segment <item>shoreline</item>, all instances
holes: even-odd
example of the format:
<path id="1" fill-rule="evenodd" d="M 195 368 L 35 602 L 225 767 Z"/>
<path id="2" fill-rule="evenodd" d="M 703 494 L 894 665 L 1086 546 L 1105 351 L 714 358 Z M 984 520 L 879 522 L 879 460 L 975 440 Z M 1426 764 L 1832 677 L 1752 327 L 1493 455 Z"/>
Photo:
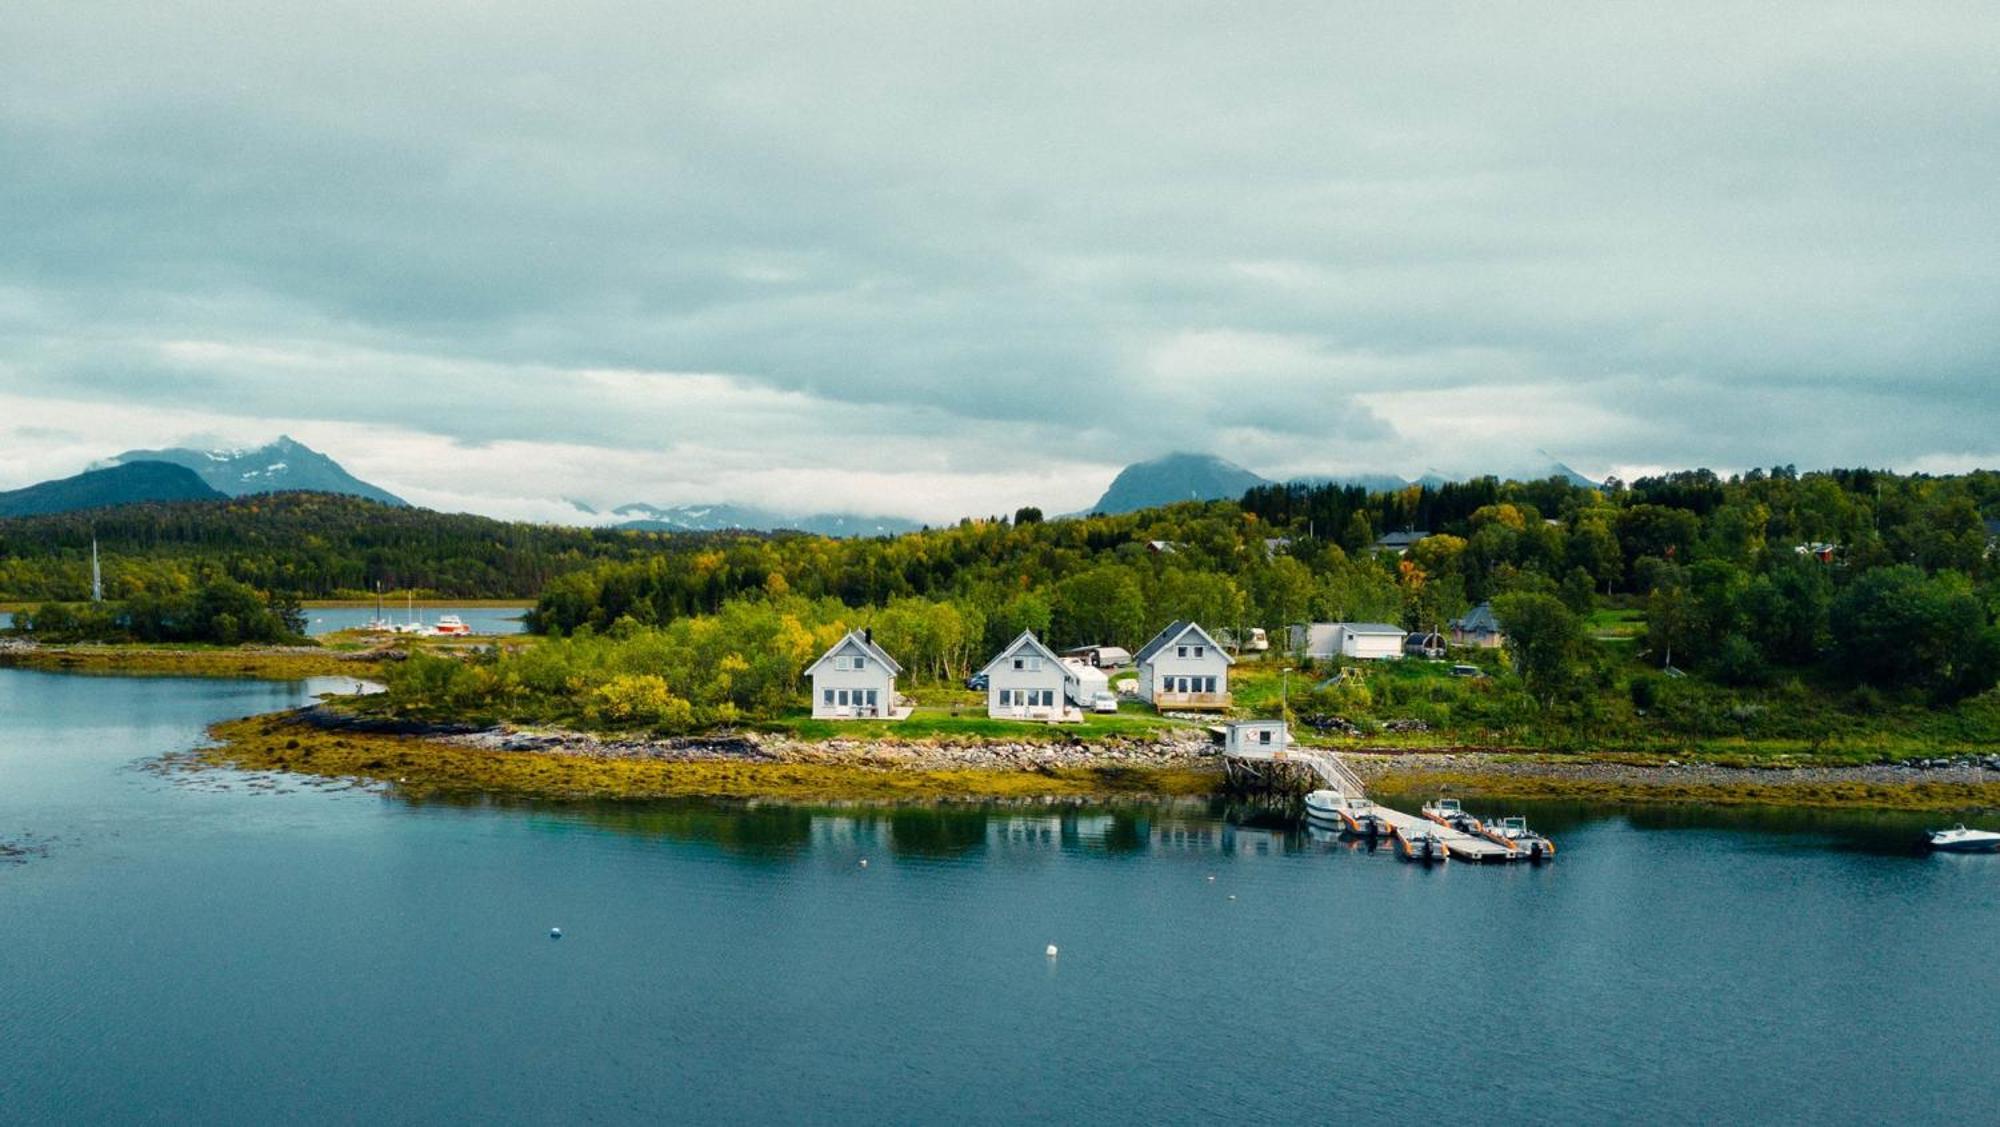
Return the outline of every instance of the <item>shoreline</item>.
<path id="1" fill-rule="evenodd" d="M 409 797 L 468 795 L 551 800 L 688 798 L 887 801 L 1113 797 L 1222 797 L 1228 794 L 1219 759 L 1200 731 L 1063 744 L 985 740 L 813 740 L 751 732 L 675 738 L 377 721 L 319 706 L 219 723 L 209 730 L 216 743 L 196 753 L 202 765 L 387 782 Z M 1927 767 L 1904 764 L 1751 767 L 1627 761 L 1474 751 L 1434 754 L 1378 750 L 1345 756 L 1375 793 L 1671 805 L 1745 805 L 1926 811 L 2000 810 L 2000 769 L 1992 756 Z"/>
<path id="2" fill-rule="evenodd" d="M 289 681 L 324 675 L 379 680 L 389 655 L 379 651 L 336 651 L 314 646 L 282 646 L 182 648 L 119 644 L 84 644 L 46 645 L 13 639 L 0 639 L 0 667 L 90 675 L 243 678 Z"/>

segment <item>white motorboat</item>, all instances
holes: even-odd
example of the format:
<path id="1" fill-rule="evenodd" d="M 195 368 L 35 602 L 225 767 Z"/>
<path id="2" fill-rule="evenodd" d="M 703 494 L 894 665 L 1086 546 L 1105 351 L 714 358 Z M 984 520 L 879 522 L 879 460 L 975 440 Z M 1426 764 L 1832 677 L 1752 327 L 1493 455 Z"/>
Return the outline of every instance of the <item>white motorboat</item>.
<path id="1" fill-rule="evenodd" d="M 1514 850 L 1517 855 L 1533 861 L 1541 861 L 1551 859 L 1556 855 L 1555 844 L 1544 836 L 1529 829 L 1525 817 L 1512 816 L 1484 823 L 1481 834 L 1490 840 Z"/>
<path id="2" fill-rule="evenodd" d="M 1310 792 L 1305 796 L 1304 805 L 1308 818 L 1337 826 L 1343 823 L 1339 812 L 1343 797 L 1339 791 L 1321 789 Z"/>
<path id="3" fill-rule="evenodd" d="M 1432 821 L 1464 833 L 1475 834 L 1481 833 L 1483 829 L 1482 823 L 1474 816 L 1463 810 L 1458 800 L 1442 797 L 1433 802 L 1424 804 L 1421 808 L 1422 814 Z"/>
<path id="4" fill-rule="evenodd" d="M 1961 823 L 1950 829 L 1928 831 L 1929 847 L 1934 850 L 1956 852 L 1989 852 L 2000 851 L 2000 833 L 1984 830 L 1970 829 Z"/>
<path id="5" fill-rule="evenodd" d="M 431 628 L 430 633 L 437 636 L 466 636 L 472 633 L 471 628 L 457 615 L 446 614 L 440 616 L 435 626 Z"/>
<path id="6" fill-rule="evenodd" d="M 1401 856 L 1407 860 L 1429 863 L 1446 861 L 1450 852 L 1442 838 L 1434 829 L 1424 828 L 1407 831 L 1399 828 L 1393 833 Z"/>

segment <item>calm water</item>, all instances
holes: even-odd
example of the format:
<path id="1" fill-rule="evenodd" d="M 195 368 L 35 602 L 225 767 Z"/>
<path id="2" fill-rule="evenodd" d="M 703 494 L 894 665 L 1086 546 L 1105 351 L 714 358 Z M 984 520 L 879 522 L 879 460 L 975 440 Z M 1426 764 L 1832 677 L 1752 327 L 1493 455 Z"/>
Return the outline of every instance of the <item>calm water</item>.
<path id="1" fill-rule="evenodd" d="M 1780 814 L 1644 816 L 1547 807 L 1529 811 L 1565 850 L 1549 868 L 1424 870 L 1287 831 L 1232 825 L 1207 805 L 1052 811 L 744 809 L 695 804 L 589 809 L 412 806 L 389 796 L 221 774 L 175 783 L 133 765 L 197 741 L 205 722 L 299 702 L 308 686 L 77 677 L 0 670 L 0 835 L 46 846 L 46 855 L 0 869 L 0 1120 L 15 1122 L 823 1121 L 1300 1121 L 1435 1113 L 1559 1122 L 1992 1121 L 2000 978 L 1989 943 L 2000 921 L 2000 863 L 1911 853 L 1909 821 Z"/>
<path id="2" fill-rule="evenodd" d="M 425 624 L 435 624 L 441 615 L 456 614 L 477 634 L 517 634 L 525 631 L 525 607 L 448 607 L 418 608 L 412 611 L 398 607 L 385 607 L 384 616 L 393 622 L 402 623 L 413 618 Z M 365 626 L 377 616 L 373 607 L 360 608 L 306 608 L 307 634 L 313 636 Z"/>

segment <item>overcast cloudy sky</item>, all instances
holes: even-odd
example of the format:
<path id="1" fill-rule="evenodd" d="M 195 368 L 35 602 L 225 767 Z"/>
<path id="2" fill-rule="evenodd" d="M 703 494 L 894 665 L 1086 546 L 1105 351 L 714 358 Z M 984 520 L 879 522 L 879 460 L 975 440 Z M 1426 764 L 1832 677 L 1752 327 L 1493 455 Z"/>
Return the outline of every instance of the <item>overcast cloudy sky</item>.
<path id="1" fill-rule="evenodd" d="M 413 501 L 509 515 L 553 516 L 557 499 L 754 502 L 798 511 L 847 508 L 937 519 L 1037 502 L 1060 510 L 1088 504 L 1120 464 L 1177 449 L 1214 451 L 1266 474 L 1524 468 L 1540 447 L 1588 472 L 1785 462 L 1943 469 L 2000 463 L 2000 9 L 1973 4 L 1088 4 L 505 2 L 11 0 L 0 8 L 0 488 L 67 473 L 125 447 L 296 436 Z"/>

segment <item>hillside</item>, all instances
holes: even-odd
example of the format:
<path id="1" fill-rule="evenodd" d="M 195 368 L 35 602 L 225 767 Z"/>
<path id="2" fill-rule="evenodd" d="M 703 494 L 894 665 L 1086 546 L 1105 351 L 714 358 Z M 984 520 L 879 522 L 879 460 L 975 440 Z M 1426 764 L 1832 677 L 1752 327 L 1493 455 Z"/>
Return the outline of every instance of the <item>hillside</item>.
<path id="1" fill-rule="evenodd" d="M 69 512 L 142 502 L 218 499 L 222 495 L 185 467 L 162 462 L 137 461 L 114 467 L 89 471 L 67 478 L 39 483 L 22 489 L 0 493 L 0 518 L 25 517 Z"/>
<path id="2" fill-rule="evenodd" d="M 218 492 L 229 497 L 292 491 L 314 491 L 360 497 L 393 506 L 405 506 L 405 501 L 374 485 L 354 477 L 331 458 L 285 435 L 256 449 L 203 451 L 185 448 L 127 451 L 108 460 L 113 464 L 128 464 L 142 461 L 171 463 L 193 471 Z"/>
<path id="3" fill-rule="evenodd" d="M 94 534 L 102 548 L 107 587 L 114 598 L 133 588 L 170 589 L 218 573 L 269 591 L 286 591 L 310 598 L 362 593 L 378 582 L 391 589 L 408 587 L 454 597 L 534 597 L 556 576 L 596 562 L 634 559 L 656 552 L 668 541 L 700 544 L 713 536 L 668 537 L 652 534 L 507 522 L 466 514 L 447 514 L 331 494 L 302 492 L 172 503 L 156 502 L 0 521 L 0 600 L 81 599 L 88 594 L 90 543 Z"/>
<path id="4" fill-rule="evenodd" d="M 1235 500 L 1254 487 L 1272 484 L 1260 476 L 1223 459 L 1207 454 L 1176 453 L 1154 460 L 1132 464 L 1123 469 L 1088 512 L 1119 514 L 1191 500 Z"/>

